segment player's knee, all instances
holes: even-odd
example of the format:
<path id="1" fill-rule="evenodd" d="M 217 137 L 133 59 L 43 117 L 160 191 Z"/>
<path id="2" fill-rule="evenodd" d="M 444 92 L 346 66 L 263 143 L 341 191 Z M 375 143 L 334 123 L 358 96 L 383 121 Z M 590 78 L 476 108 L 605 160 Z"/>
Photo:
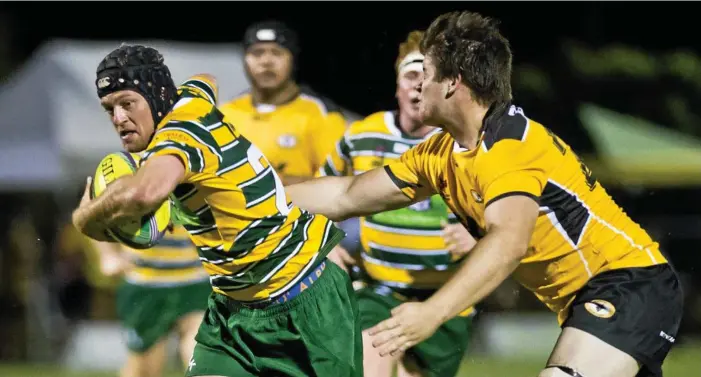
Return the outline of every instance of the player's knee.
<path id="1" fill-rule="evenodd" d="M 542 370 L 538 377 L 584 377 L 572 368 L 564 366 L 549 366 Z"/>

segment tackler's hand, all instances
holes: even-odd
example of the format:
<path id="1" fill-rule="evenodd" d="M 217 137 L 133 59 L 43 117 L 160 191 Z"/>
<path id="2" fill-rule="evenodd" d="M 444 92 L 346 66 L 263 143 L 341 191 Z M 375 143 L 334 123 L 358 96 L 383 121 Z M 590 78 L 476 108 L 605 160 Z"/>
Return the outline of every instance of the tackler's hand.
<path id="1" fill-rule="evenodd" d="M 456 223 L 451 224 L 444 221 L 441 223 L 442 227 L 442 236 L 447 248 L 451 255 L 451 259 L 455 261 L 460 259 L 470 252 L 477 242 L 475 239 L 462 224 Z"/>
<path id="2" fill-rule="evenodd" d="M 327 258 L 338 265 L 340 267 L 347 273 L 349 273 L 352 266 L 357 265 L 357 262 L 350 254 L 346 249 L 339 245 L 336 245 L 328 255 Z"/>
<path id="3" fill-rule="evenodd" d="M 373 338 L 372 345 L 379 350 L 380 356 L 394 356 L 402 353 L 419 343 L 430 337 L 437 329 L 440 325 L 436 317 L 426 305 L 425 303 L 419 302 L 409 302 L 400 305 L 391 311 L 392 316 L 388 319 L 376 325 L 368 330 L 369 335 Z"/>

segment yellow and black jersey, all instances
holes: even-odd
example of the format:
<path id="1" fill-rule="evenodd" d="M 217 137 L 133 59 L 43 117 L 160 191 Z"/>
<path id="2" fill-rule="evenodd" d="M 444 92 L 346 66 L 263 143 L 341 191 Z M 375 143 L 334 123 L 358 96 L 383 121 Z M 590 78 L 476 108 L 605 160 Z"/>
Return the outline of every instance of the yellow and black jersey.
<path id="1" fill-rule="evenodd" d="M 186 169 L 184 180 L 173 193 L 183 217 L 191 220 L 185 227 L 198 251 L 213 288 L 217 292 L 241 301 L 257 301 L 276 297 L 298 281 L 310 269 L 320 264 L 330 249 L 343 237 L 343 233 L 323 216 L 310 214 L 291 204 L 277 175 L 260 150 L 224 119 L 223 114 L 216 108 L 217 88 L 206 76 L 194 76 L 178 88 L 179 98 L 173 108 L 158 125 L 155 134 L 142 159 L 142 164 L 158 155 L 174 155 L 181 159 Z"/>
<path id="2" fill-rule="evenodd" d="M 338 107 L 333 103 L 313 94 L 309 90 L 304 90 L 290 102 L 278 106 L 268 105 L 255 105 L 250 94 L 244 94 L 225 104 L 220 106 L 220 111 L 226 116 L 226 121 L 234 125 L 247 139 L 260 148 L 279 174 L 303 177 L 313 177 L 336 142 L 346 130 L 346 122 Z"/>
<path id="3" fill-rule="evenodd" d="M 438 194 L 407 207 L 360 218 L 361 229 L 360 233 L 362 266 L 371 279 L 392 288 L 401 294 L 409 296 L 425 296 L 427 291 L 435 290 L 448 280 L 458 267 L 460 261 L 452 258 L 442 237 L 442 221 L 451 222 L 455 217 Z M 383 111 L 371 115 L 352 124 L 327 157 L 319 172 L 320 176 L 358 175 L 377 167 L 381 167 L 399 160 L 400 155 L 426 139 L 404 133 L 398 125 L 398 113 L 394 111 Z"/>
<path id="4" fill-rule="evenodd" d="M 125 280 L 132 284 L 159 287 L 170 287 L 196 283 L 208 280 L 208 275 L 202 266 L 197 250 L 191 242 L 188 232 L 182 226 L 175 226 L 172 231 L 167 231 L 163 238 L 153 247 L 149 249 L 132 249 L 123 245 L 123 249 L 127 257 L 132 261 L 133 265 L 125 274 Z"/>
<path id="5" fill-rule="evenodd" d="M 510 195 L 527 195 L 540 203 L 540 211 L 528 252 L 513 276 L 557 314 L 561 323 L 566 317 L 568 308 L 576 293 L 592 276 L 608 270 L 631 267 L 642 267 L 666 263 L 657 243 L 615 203 L 572 149 L 546 127 L 526 117 L 520 108 L 509 105 L 490 109 L 482 128 L 477 148 L 469 150 L 460 147 L 448 133 L 439 133 L 404 154 L 400 161 L 387 166 L 386 170 L 406 195 L 412 198 L 422 197 L 431 193 L 439 193 L 465 224 L 472 217 L 481 228 L 485 228 L 484 211 L 491 202 Z"/>

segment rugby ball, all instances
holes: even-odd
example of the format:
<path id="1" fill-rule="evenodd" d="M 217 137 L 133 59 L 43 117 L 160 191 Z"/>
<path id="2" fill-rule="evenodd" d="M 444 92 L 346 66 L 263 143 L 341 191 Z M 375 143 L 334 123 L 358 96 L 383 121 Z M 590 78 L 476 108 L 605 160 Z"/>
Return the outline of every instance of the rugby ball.
<path id="1" fill-rule="evenodd" d="M 135 249 L 145 249 L 150 248 L 157 244 L 164 235 L 170 223 L 171 213 L 171 205 L 170 200 L 166 200 L 157 210 L 138 219 L 120 225 L 106 230 L 108 235 L 118 242 Z M 138 168 L 140 157 L 137 153 L 117 152 L 105 156 L 100 162 L 93 177 L 91 191 L 92 198 L 100 196 L 106 189 L 109 184 L 121 177 L 134 174 Z"/>

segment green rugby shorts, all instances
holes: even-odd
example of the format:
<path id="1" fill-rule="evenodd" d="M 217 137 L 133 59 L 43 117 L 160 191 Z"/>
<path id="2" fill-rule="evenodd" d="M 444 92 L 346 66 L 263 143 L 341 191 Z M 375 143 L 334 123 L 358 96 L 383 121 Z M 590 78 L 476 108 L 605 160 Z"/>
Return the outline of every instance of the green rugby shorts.
<path id="1" fill-rule="evenodd" d="M 187 376 L 210 376 L 243 377 L 261 376 L 290 377 L 363 377 L 362 336 L 358 319 L 358 308 L 350 280 L 346 274 L 332 262 L 326 260 L 299 281 L 308 285 L 310 277 L 314 282 L 304 290 L 293 287 L 287 292 L 297 292 L 296 296 L 288 293 L 285 302 L 259 307 L 238 302 L 218 293 L 211 293 L 207 311 L 196 338 L 197 344 L 187 370 Z"/>

